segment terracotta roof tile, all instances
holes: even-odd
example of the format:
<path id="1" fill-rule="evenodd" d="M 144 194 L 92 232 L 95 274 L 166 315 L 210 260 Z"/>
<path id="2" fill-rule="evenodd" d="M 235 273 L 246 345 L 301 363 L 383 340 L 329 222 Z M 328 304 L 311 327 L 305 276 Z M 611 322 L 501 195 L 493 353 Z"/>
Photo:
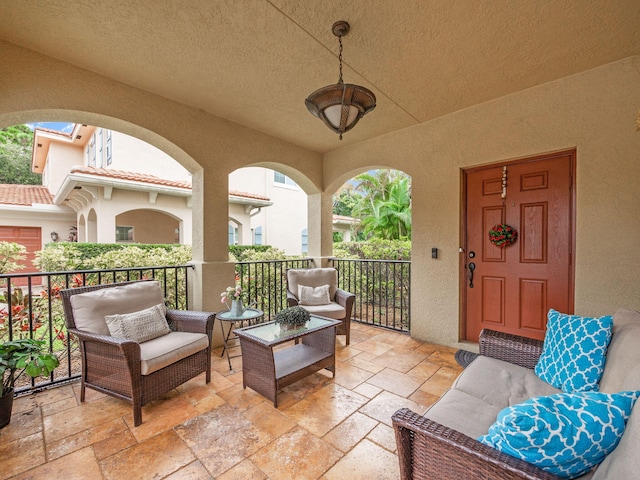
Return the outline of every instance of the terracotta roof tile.
<path id="1" fill-rule="evenodd" d="M 98 168 L 86 166 L 76 166 L 71 169 L 71 173 L 78 173 L 119 179 L 124 180 L 135 181 L 152 184 L 170 186 L 180 188 L 191 189 L 191 184 L 186 182 L 162 179 L 154 175 L 123 171 L 119 170 L 111 169 Z"/>
<path id="2" fill-rule="evenodd" d="M 261 195 L 248 192 L 244 192 L 240 191 L 230 190 L 229 192 L 229 196 L 248 198 L 266 201 L 270 201 L 270 198 L 266 196 Z"/>
<path id="3" fill-rule="evenodd" d="M 47 188 L 43 186 L 4 184 L 0 184 L 0 204 L 17 205 L 29 206 L 35 204 L 53 204 L 53 197 Z M 125 180 L 129 180 L 158 185 L 164 185 L 187 189 L 191 189 L 190 183 L 162 179 L 153 175 L 136 173 L 117 170 L 106 169 L 91 167 L 73 167 L 71 172 Z M 269 197 L 262 195 L 246 192 L 232 190 L 228 192 L 230 196 L 260 200 L 265 201 L 270 201 Z"/>
<path id="4" fill-rule="evenodd" d="M 29 206 L 36 204 L 53 204 L 53 197 L 47 188 L 43 186 L 31 185 L 0 184 L 0 204 L 18 205 Z"/>

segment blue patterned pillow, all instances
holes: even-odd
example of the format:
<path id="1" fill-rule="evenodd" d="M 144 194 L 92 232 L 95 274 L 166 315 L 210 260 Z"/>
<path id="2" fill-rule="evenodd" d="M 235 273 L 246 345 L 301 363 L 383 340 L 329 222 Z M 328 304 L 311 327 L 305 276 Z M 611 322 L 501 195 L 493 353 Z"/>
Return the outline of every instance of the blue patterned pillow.
<path id="1" fill-rule="evenodd" d="M 496 422 L 490 427 L 487 435 L 482 436 L 478 440 L 511 456 L 522 459 L 562 478 L 575 478 L 587 472 L 602 461 L 617 445 L 624 432 L 625 426 L 636 400 L 640 395 L 640 391 L 611 394 L 596 392 L 585 392 L 572 394 L 562 393 L 549 396 L 532 398 L 522 403 L 503 409 L 498 415 Z"/>
<path id="2" fill-rule="evenodd" d="M 585 391 L 598 391 L 600 378 L 603 372 L 607 349 L 612 333 L 613 320 L 612 316 L 593 318 L 562 314 L 552 309 L 548 313 L 547 330 L 544 341 L 542 354 L 535 368 L 535 372 L 538 377 L 557 388 L 567 393 Z"/>

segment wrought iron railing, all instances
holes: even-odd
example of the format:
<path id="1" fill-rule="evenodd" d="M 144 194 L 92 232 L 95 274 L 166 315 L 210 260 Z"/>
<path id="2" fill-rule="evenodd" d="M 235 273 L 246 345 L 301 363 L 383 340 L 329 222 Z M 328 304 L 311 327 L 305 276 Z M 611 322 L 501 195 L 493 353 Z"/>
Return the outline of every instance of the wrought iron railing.
<path id="1" fill-rule="evenodd" d="M 68 288 L 153 278 L 161 283 L 169 308 L 188 309 L 188 271 L 192 265 L 124 268 L 118 269 L 27 273 L 0 275 L 0 342 L 18 338 L 35 338 L 45 340 L 50 350 L 59 357 L 60 365 L 47 379 L 22 377 L 16 385 L 16 392 L 23 393 L 79 378 L 81 367 L 77 341 L 67 334 L 59 291 Z M 410 330 L 410 262 L 385 260 L 350 260 L 333 258 L 331 262 L 339 272 L 339 287 L 357 295 L 352 320 L 406 332 Z M 248 294 L 250 304 L 264 311 L 267 319 L 286 307 L 286 269 L 291 268 L 310 268 L 314 266 L 313 259 L 302 259 L 242 262 L 236 262 L 236 280 Z"/>
<path id="2" fill-rule="evenodd" d="M 163 289 L 168 308 L 188 309 L 188 270 L 194 267 L 190 265 L 124 268 L 118 269 L 25 273 L 21 274 L 0 274 L 0 342 L 21 338 L 35 338 L 46 342 L 50 351 L 56 354 L 61 362 L 48 379 L 21 377 L 16 384 L 16 392 L 21 393 L 30 392 L 54 384 L 65 382 L 79 377 L 81 369 L 77 340 L 67 334 L 59 291 L 63 289 L 145 279 L 153 279 L 158 280 Z"/>
<path id="3" fill-rule="evenodd" d="M 338 271 L 340 288 L 355 294 L 356 298 L 353 314 L 353 319 L 362 322 L 395 330 L 409 332 L 411 323 L 410 300 L 411 261 L 343 259 L 333 258 L 331 263 Z"/>
<path id="4" fill-rule="evenodd" d="M 406 332 L 410 330 L 410 261 L 334 259 L 330 261 L 339 273 L 339 287 L 356 295 L 356 300 L 352 316 L 353 320 Z M 248 294 L 249 302 L 265 312 L 265 316 L 268 320 L 277 312 L 286 307 L 286 269 L 291 268 L 310 268 L 315 266 L 312 259 L 240 262 L 236 262 L 236 280 Z"/>
<path id="5" fill-rule="evenodd" d="M 310 268 L 314 263 L 312 259 L 306 258 L 302 259 L 237 262 L 235 267 L 236 275 L 236 280 L 247 294 L 249 299 L 249 304 L 265 312 L 265 318 L 269 319 L 278 312 L 286 307 L 286 270 L 290 268 Z"/>

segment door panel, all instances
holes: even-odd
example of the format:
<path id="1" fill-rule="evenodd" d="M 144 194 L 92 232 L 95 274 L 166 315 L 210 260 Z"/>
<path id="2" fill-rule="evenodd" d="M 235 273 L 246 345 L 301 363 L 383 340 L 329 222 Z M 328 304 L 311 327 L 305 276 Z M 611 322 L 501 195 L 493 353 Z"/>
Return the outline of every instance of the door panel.
<path id="1" fill-rule="evenodd" d="M 464 171 L 465 209 L 463 220 L 463 255 L 462 270 L 465 281 L 462 288 L 463 335 L 466 340 L 477 341 L 482 327 L 539 339 L 544 338 L 547 311 L 552 308 L 569 313 L 573 313 L 573 272 L 572 255 L 574 240 L 573 172 L 575 164 L 575 152 L 571 151 Z M 518 230 L 518 238 L 514 244 L 501 248 L 490 243 L 488 233 L 493 226 L 504 222 Z M 469 266 L 472 261 L 474 265 L 472 286 Z"/>

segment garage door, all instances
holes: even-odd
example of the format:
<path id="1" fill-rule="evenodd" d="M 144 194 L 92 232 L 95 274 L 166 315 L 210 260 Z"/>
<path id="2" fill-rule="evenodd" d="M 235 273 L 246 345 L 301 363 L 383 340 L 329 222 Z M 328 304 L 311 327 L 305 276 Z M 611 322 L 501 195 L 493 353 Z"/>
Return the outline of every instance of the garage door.
<path id="1" fill-rule="evenodd" d="M 25 268 L 17 271 L 16 273 L 26 273 L 39 271 L 33 265 L 33 261 L 35 257 L 35 252 L 42 249 L 41 231 L 41 227 L 28 227 L 6 226 L 0 226 L 0 240 L 10 242 L 18 243 L 24 245 L 27 251 L 26 259 L 20 262 Z M 26 279 L 18 279 L 12 283 L 18 286 L 23 286 L 27 285 Z"/>

